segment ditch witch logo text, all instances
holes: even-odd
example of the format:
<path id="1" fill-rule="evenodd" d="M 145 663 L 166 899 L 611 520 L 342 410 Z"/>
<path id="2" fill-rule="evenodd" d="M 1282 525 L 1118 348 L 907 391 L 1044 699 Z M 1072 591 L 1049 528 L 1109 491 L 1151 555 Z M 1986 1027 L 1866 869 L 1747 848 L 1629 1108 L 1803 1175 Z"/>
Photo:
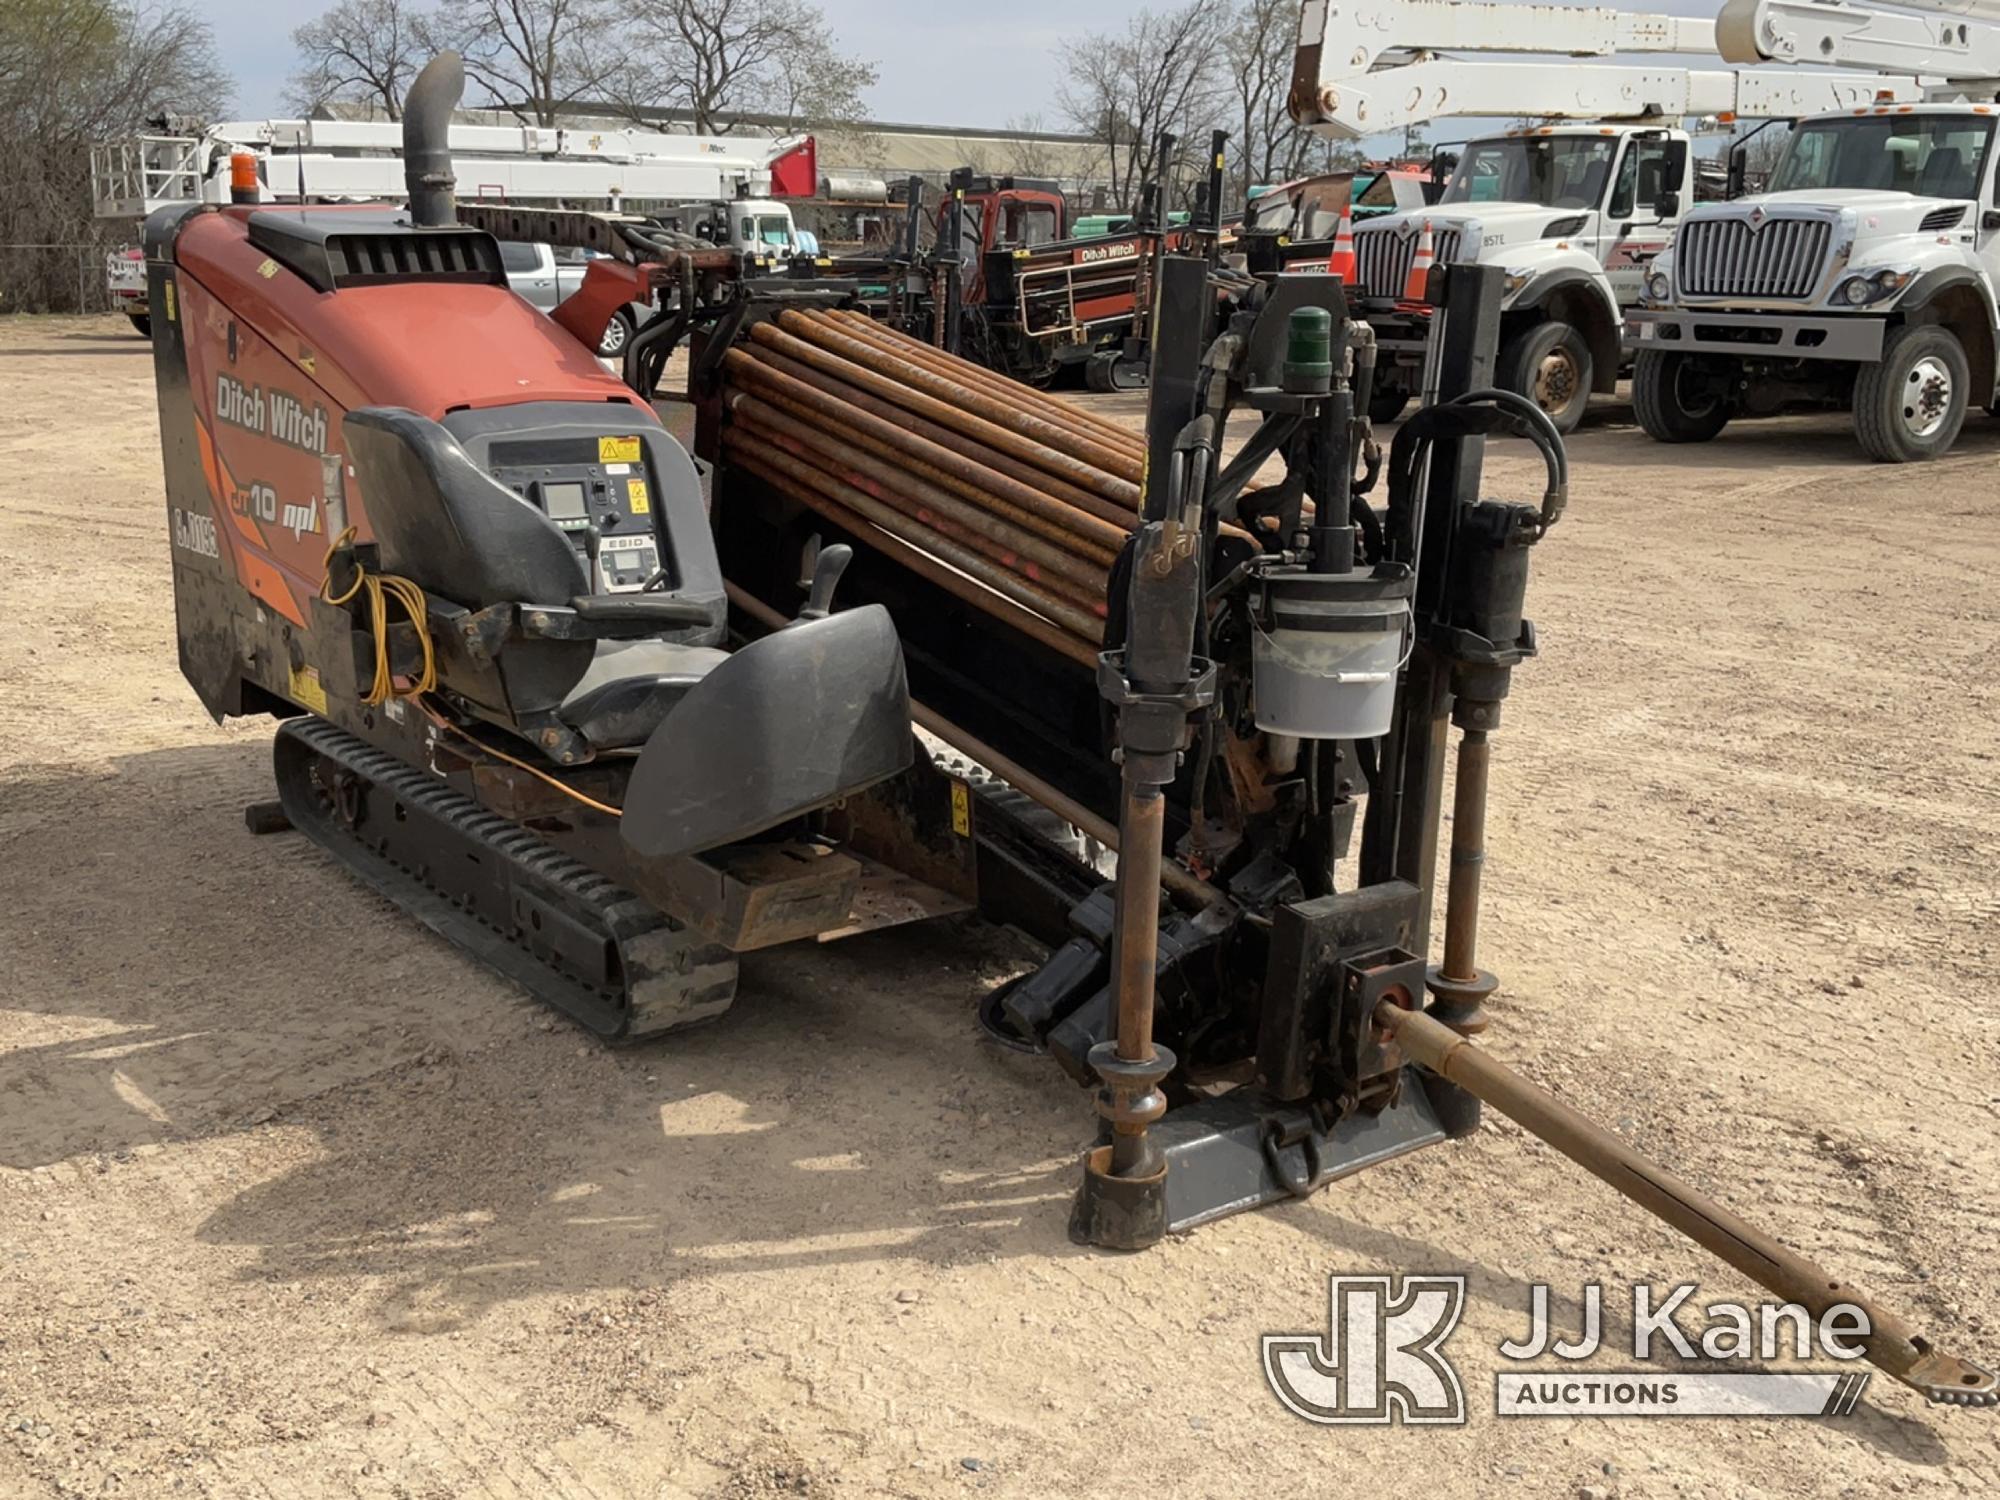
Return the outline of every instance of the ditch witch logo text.
<path id="1" fill-rule="evenodd" d="M 1500 1416 L 1834 1416 L 1853 1410 L 1870 1377 L 1860 1370 L 1686 1371 L 1654 1360 L 1859 1359 L 1868 1329 L 1866 1314 L 1852 1304 L 1835 1304 L 1816 1320 L 1799 1304 L 1691 1304 L 1695 1285 L 1679 1285 L 1663 1296 L 1644 1284 L 1631 1288 L 1632 1358 L 1641 1369 L 1583 1370 L 1574 1364 L 1603 1350 L 1603 1288 L 1593 1283 L 1583 1287 L 1580 1337 L 1567 1341 L 1552 1330 L 1549 1287 L 1533 1286 L 1527 1334 L 1499 1345 L 1503 1358 L 1530 1366 L 1496 1374 L 1496 1410 Z M 1458 1374 L 1443 1350 L 1464 1311 L 1465 1276 L 1333 1276 L 1329 1277 L 1328 1325 L 1324 1332 L 1268 1334 L 1261 1340 L 1264 1376 L 1279 1400 L 1296 1415 L 1318 1424 L 1464 1424 L 1468 1408 Z"/>

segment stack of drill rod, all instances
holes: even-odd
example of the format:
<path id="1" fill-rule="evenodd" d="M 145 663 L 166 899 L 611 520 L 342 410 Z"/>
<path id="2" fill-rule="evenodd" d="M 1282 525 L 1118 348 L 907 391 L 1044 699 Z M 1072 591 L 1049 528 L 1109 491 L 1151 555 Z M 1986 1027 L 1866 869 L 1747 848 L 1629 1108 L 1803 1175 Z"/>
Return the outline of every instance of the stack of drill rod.
<path id="1" fill-rule="evenodd" d="M 1144 441 L 1105 419 L 847 311 L 787 309 L 725 354 L 728 459 L 911 571 L 1085 667 L 1093 667 L 1102 642 L 1109 566 L 1136 524 Z"/>

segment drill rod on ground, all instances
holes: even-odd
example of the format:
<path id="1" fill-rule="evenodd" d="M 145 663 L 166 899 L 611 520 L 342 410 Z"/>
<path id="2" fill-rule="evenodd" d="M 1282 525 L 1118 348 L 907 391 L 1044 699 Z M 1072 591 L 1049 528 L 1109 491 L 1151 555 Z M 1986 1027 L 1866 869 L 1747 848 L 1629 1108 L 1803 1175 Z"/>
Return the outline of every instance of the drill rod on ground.
<path id="1" fill-rule="evenodd" d="M 1775 1295 L 1804 1307 L 1816 1321 L 1834 1305 L 1849 1304 L 1865 1314 L 1869 1331 L 1858 1340 L 1871 1364 L 1934 1401 L 1965 1406 L 2000 1405 L 2000 1381 L 1985 1368 L 1934 1349 L 1928 1340 L 1862 1292 L 1758 1230 L 1426 1014 L 1383 1001 L 1375 1010 L 1376 1023 L 1398 1043 L 1406 1057 L 1496 1108 L 1641 1207 L 1660 1218 Z"/>

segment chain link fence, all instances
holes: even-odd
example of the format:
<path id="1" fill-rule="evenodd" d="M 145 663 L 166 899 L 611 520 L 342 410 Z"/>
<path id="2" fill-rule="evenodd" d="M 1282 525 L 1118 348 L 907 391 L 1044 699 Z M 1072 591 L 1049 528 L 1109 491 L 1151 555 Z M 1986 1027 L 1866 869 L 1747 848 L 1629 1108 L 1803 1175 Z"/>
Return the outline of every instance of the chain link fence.
<path id="1" fill-rule="evenodd" d="M 52 242 L 0 242 L 0 315 L 27 311 L 88 314 L 118 311 L 107 285 L 107 256 L 127 242 L 112 234 L 101 240 Z"/>

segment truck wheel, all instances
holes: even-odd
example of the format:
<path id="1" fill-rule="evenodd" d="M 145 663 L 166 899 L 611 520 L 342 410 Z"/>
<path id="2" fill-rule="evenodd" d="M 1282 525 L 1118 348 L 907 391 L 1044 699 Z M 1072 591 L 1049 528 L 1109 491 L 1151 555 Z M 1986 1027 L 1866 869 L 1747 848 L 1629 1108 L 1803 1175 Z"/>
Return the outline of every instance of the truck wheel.
<path id="1" fill-rule="evenodd" d="M 1904 325 L 1889 333 L 1879 362 L 1861 368 L 1853 391 L 1853 419 L 1856 436 L 1865 454 L 1879 462 L 1900 463 L 1931 460 L 1947 451 L 1957 438 L 1967 410 L 1970 381 L 1968 362 L 1958 338 L 1945 328 L 1932 325 Z"/>
<path id="2" fill-rule="evenodd" d="M 599 341 L 596 352 L 603 357 L 616 358 L 621 355 L 633 332 L 631 315 L 622 307 L 615 312 L 607 323 Z"/>
<path id="3" fill-rule="evenodd" d="M 127 313 L 128 319 L 140 336 L 150 338 L 150 315 L 146 313 Z"/>
<path id="4" fill-rule="evenodd" d="M 1527 328 L 1510 339 L 1501 352 L 1498 369 L 1501 384 L 1534 400 L 1549 416 L 1560 432 L 1567 434 L 1579 424 L 1586 410 L 1593 379 L 1593 367 L 1588 343 L 1572 325 L 1557 319 Z"/>
<path id="5" fill-rule="evenodd" d="M 1664 443 L 1708 442 L 1723 430 L 1732 414 L 1723 396 L 1701 388 L 1694 376 L 1693 361 L 1684 353 L 1643 348 L 1636 356 L 1632 381 L 1633 404 L 1639 425 L 1651 438 Z"/>
<path id="6" fill-rule="evenodd" d="M 1410 398 L 1408 392 L 1394 388 L 1377 385 L 1371 392 L 1368 410 L 1368 417 L 1372 423 L 1387 424 L 1399 417 L 1407 405 Z"/>

